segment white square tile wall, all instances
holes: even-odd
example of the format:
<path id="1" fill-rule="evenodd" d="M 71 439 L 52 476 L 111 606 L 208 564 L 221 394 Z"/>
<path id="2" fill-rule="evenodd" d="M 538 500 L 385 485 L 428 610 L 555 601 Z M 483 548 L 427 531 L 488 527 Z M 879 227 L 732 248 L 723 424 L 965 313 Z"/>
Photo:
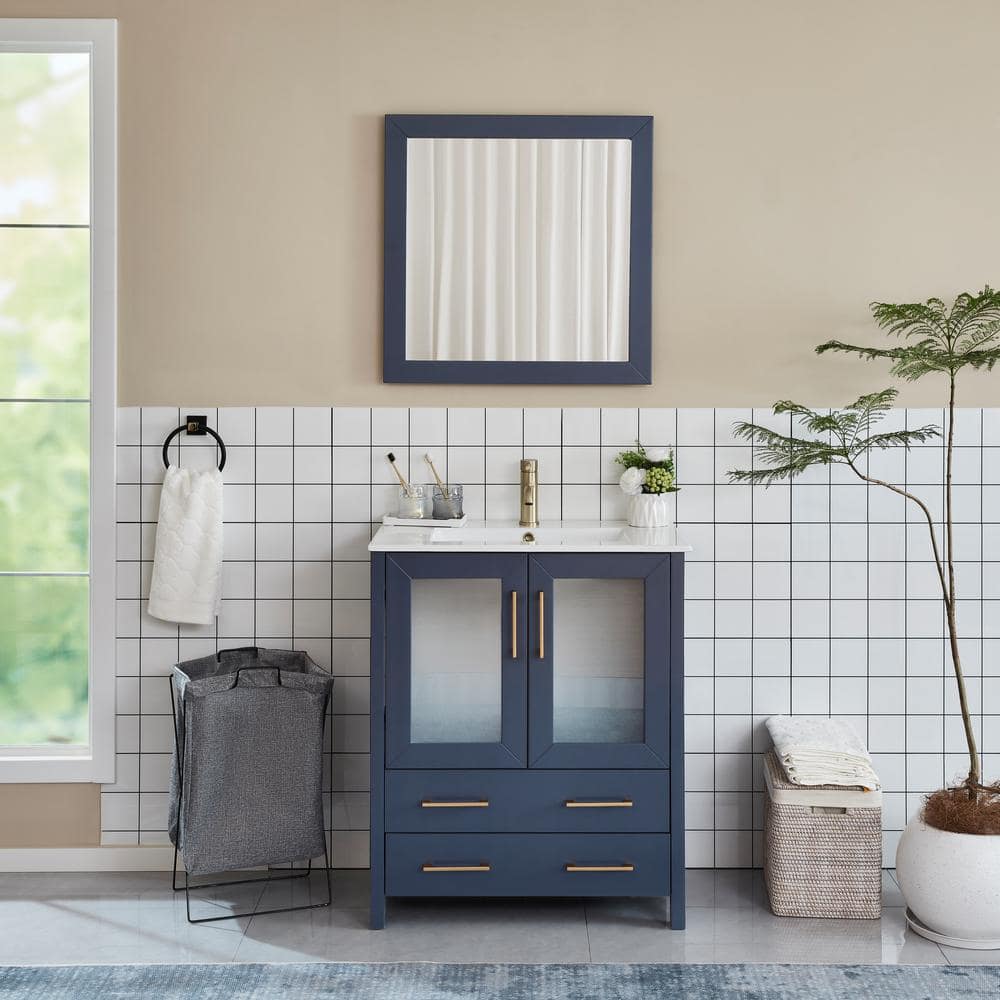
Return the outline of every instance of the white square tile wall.
<path id="1" fill-rule="evenodd" d="M 868 741 L 885 785 L 885 859 L 890 864 L 900 831 L 924 792 L 962 772 L 963 746 L 925 528 L 898 497 L 854 482 L 839 469 L 823 470 L 771 490 L 729 485 L 726 472 L 750 462 L 750 451 L 732 437 L 733 420 L 774 420 L 767 411 L 694 409 L 207 408 L 197 407 L 122 408 L 118 420 L 118 507 L 117 780 L 101 792 L 104 844 L 163 844 L 172 734 L 167 679 L 172 663 L 231 646 L 258 644 L 304 649 L 335 676 L 333 800 L 327 807 L 335 866 L 368 866 L 368 540 L 395 495 L 387 451 L 417 483 L 431 480 L 423 455 L 430 451 L 444 477 L 464 482 L 467 513 L 474 517 L 515 518 L 520 457 L 539 459 L 541 519 L 624 517 L 613 456 L 640 436 L 645 446 L 675 446 L 681 492 L 678 505 L 680 539 L 695 547 L 688 559 L 686 607 L 688 861 L 693 866 L 742 867 L 761 863 L 763 720 L 775 712 L 849 717 Z M 162 472 L 161 441 L 186 412 L 204 412 L 226 441 L 224 606 L 216 627 L 170 626 L 145 614 Z M 1000 410 L 966 410 L 961 412 L 956 478 L 956 537 L 963 653 L 987 777 L 1000 771 Z M 939 444 L 871 457 L 872 471 L 912 486 L 940 513 L 944 454 Z M 211 442 L 180 435 L 170 457 L 188 467 L 205 467 L 216 457 Z M 940 410 L 893 413 L 898 426 L 942 421 Z"/>

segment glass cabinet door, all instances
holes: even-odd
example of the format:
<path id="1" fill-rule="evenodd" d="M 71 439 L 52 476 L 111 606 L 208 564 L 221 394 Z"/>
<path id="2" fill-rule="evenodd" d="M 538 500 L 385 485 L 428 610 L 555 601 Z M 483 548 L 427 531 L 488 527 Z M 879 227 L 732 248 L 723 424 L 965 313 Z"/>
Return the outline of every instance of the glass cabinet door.
<path id="1" fill-rule="evenodd" d="M 594 555 L 540 555 L 531 557 L 529 575 L 531 610 L 531 655 L 529 671 L 529 743 L 531 767 L 666 767 L 668 739 L 669 608 L 669 559 L 662 556 L 598 554 Z"/>
<path id="2" fill-rule="evenodd" d="M 524 767 L 526 754 L 526 561 L 522 555 L 412 555 L 398 554 L 388 558 L 386 587 L 390 612 L 387 638 L 388 716 L 388 762 L 390 767 Z"/>
<path id="3" fill-rule="evenodd" d="M 552 648 L 560 653 L 552 662 L 552 738 L 554 743 L 639 743 L 643 739 L 644 669 L 643 612 L 643 581 L 638 579 L 556 578 L 552 584 Z"/>

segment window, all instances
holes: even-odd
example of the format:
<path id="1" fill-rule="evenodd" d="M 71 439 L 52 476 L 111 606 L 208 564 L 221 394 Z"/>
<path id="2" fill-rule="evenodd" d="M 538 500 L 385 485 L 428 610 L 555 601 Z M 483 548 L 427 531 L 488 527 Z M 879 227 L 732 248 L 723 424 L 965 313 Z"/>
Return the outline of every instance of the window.
<path id="1" fill-rule="evenodd" d="M 0 20 L 0 781 L 113 781 L 114 644 L 115 190 L 115 22 L 102 20 Z"/>

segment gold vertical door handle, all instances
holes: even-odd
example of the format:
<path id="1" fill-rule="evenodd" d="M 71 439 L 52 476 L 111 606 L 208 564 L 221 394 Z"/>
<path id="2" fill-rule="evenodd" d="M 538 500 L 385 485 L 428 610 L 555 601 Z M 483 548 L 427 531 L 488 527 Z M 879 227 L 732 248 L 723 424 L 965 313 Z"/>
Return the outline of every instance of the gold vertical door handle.
<path id="1" fill-rule="evenodd" d="M 511 594 L 511 617 L 512 621 L 511 630 L 511 637 L 512 659 L 517 659 L 518 654 L 517 645 L 517 591 L 513 590 Z"/>
<path id="2" fill-rule="evenodd" d="M 544 660 L 545 656 L 545 593 L 541 589 L 538 594 L 539 624 L 539 659 Z"/>

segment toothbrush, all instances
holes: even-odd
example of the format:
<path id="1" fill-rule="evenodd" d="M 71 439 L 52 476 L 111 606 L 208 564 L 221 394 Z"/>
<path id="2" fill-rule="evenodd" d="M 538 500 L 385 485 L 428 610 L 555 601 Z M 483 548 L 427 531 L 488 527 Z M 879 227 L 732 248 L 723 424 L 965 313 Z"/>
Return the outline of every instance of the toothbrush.
<path id="1" fill-rule="evenodd" d="M 451 511 L 453 518 L 458 516 L 454 503 L 451 498 L 448 486 L 443 482 L 436 469 L 432 457 L 429 453 L 425 453 L 424 458 L 431 470 L 444 499 Z"/>
<path id="2" fill-rule="evenodd" d="M 391 451 L 387 456 L 389 462 L 398 479 L 401 486 L 408 497 L 413 498 L 413 493 L 412 488 L 400 471 L 396 464 L 395 456 Z"/>

